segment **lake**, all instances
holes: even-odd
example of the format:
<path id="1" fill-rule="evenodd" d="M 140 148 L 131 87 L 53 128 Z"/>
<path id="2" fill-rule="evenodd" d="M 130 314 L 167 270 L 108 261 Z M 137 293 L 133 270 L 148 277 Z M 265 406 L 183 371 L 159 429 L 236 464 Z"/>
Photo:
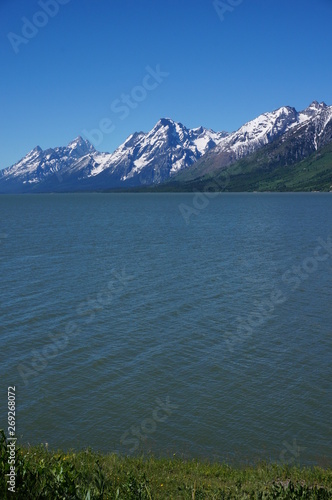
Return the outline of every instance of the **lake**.
<path id="1" fill-rule="evenodd" d="M 1 376 L 3 419 L 2 427 L 6 427 L 7 386 L 16 386 L 17 402 L 16 428 L 19 443 L 48 443 L 50 448 L 80 449 L 90 446 L 96 450 L 132 454 L 178 455 L 241 463 L 263 459 L 291 463 L 331 465 L 332 377 L 331 293 L 332 275 L 332 194 L 222 194 L 203 196 L 196 194 L 117 194 L 84 194 L 1 196 L 0 254 L 1 266 Z"/>

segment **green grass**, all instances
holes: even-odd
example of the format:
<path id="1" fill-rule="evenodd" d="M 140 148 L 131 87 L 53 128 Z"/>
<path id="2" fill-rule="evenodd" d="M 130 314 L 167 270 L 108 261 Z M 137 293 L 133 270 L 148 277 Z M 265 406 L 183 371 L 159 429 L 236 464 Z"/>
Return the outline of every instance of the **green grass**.
<path id="1" fill-rule="evenodd" d="M 138 499 L 189 499 L 193 500 L 210 499 L 332 499 L 332 470 L 317 467 L 311 468 L 302 468 L 298 466 L 278 465 L 261 463 L 254 466 L 234 467 L 227 465 L 193 460 L 189 461 L 176 456 L 171 458 L 139 457 L 128 457 L 100 454 L 90 450 L 69 453 L 50 451 L 44 446 L 17 448 L 16 461 L 16 494 L 7 492 L 5 475 L 8 471 L 6 442 L 4 433 L 0 431 L 0 499 L 14 498 L 24 500 L 51 499 L 121 499 L 125 500 Z"/>
<path id="2" fill-rule="evenodd" d="M 251 192 L 255 191 L 262 192 L 266 191 L 277 192 L 301 192 L 320 191 L 327 192 L 332 190 L 332 142 L 300 162 L 296 162 L 289 158 L 289 164 L 284 164 L 288 153 L 284 151 L 287 146 L 277 143 L 273 143 L 255 153 L 238 161 L 225 169 L 219 169 L 217 159 L 209 156 L 199 161 L 189 169 L 182 171 L 173 179 L 158 186 L 144 189 L 159 192 L 167 191 L 174 192 L 181 192 L 204 191 L 208 190 L 234 192 Z M 279 156 L 284 160 L 279 162 Z M 204 170 L 209 172 L 204 174 Z"/>
<path id="3" fill-rule="evenodd" d="M 232 177 L 232 171 L 233 167 L 230 167 L 230 173 L 231 177 L 227 189 L 231 191 L 290 191 L 294 192 L 315 191 L 323 191 L 327 192 L 331 190 L 332 182 L 332 143 L 316 153 L 296 164 L 287 166 L 269 165 L 267 160 L 265 164 L 261 158 L 259 163 L 255 163 L 255 160 L 239 162 L 236 166 L 238 171 L 241 166 L 241 173 L 236 173 Z"/>

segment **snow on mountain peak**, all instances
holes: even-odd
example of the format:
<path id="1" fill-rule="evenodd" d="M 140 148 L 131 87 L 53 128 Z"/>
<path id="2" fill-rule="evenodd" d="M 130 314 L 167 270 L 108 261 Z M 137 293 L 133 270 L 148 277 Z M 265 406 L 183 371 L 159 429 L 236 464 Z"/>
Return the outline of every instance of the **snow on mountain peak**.
<path id="1" fill-rule="evenodd" d="M 159 129 L 174 126 L 175 122 L 172 119 L 168 118 L 162 118 L 158 120 L 158 121 L 155 125 L 151 131 L 152 132 Z"/>
<path id="2" fill-rule="evenodd" d="M 91 143 L 88 140 L 84 139 L 80 136 L 78 136 L 78 137 L 69 143 L 67 147 L 68 148 L 72 150 L 79 150 L 81 154 L 82 153 L 86 152 L 87 153 L 95 151 L 95 149 Z"/>
<path id="3" fill-rule="evenodd" d="M 316 110 L 325 108 L 328 106 L 323 102 L 319 103 L 318 101 L 314 100 L 307 109 L 318 109 Z"/>
<path id="4" fill-rule="evenodd" d="M 218 151 L 227 151 L 237 159 L 253 152 L 260 147 L 267 144 L 280 135 L 285 132 L 287 128 L 297 121 L 297 114 L 296 109 L 288 106 L 283 106 L 271 112 L 267 112 L 262 114 L 250 121 L 246 123 L 236 131 L 228 135 L 218 144 Z"/>
<path id="5" fill-rule="evenodd" d="M 297 112 L 294 107 L 284 106 L 270 112 L 264 113 L 245 124 L 236 131 L 231 133 L 214 131 L 201 126 L 191 129 L 169 118 L 161 118 L 149 132 L 134 132 L 111 154 L 96 151 L 89 141 L 79 136 L 64 147 L 50 148 L 44 151 L 38 146 L 17 163 L 1 172 L 2 187 L 9 180 L 14 189 L 19 190 L 32 184 L 42 190 L 46 179 L 47 190 L 59 181 L 57 175 L 60 171 L 68 186 L 79 186 L 82 179 L 86 186 L 98 186 L 99 188 L 129 185 L 133 186 L 159 183 L 169 178 L 178 172 L 191 166 L 206 153 L 213 150 L 212 155 L 222 153 L 222 160 L 226 166 L 270 143 L 279 137 L 287 137 L 287 133 L 299 130 L 303 134 L 308 136 L 308 141 L 314 141 L 317 148 L 324 140 L 325 130 L 332 118 L 332 108 L 321 102 L 313 101 L 310 106 L 301 112 Z"/>
<path id="6" fill-rule="evenodd" d="M 307 121 L 312 119 L 313 118 L 320 116 L 321 113 L 325 113 L 330 111 L 331 107 L 327 106 L 324 102 L 319 103 L 318 101 L 313 101 L 309 106 L 302 111 L 298 113 L 298 119 L 299 123 L 307 122 Z"/>
<path id="7" fill-rule="evenodd" d="M 313 101 L 308 107 L 301 112 L 306 114 L 312 116 L 328 108 L 328 106 L 323 102 L 320 103 L 316 101 Z"/>

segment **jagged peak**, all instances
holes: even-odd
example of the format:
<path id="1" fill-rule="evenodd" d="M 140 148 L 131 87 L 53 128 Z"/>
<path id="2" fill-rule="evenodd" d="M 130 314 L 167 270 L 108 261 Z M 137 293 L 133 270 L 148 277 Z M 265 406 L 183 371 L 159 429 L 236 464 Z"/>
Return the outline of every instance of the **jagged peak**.
<path id="1" fill-rule="evenodd" d="M 304 111 L 304 112 L 308 111 L 312 111 L 311 112 L 316 110 L 317 111 L 324 109 L 328 107 L 324 101 L 323 103 L 323 101 L 319 103 L 318 101 L 314 100 Z"/>
<path id="2" fill-rule="evenodd" d="M 154 127 L 153 130 L 156 129 L 169 126 L 175 126 L 177 123 L 173 120 L 171 118 L 165 117 L 167 118 L 160 118 Z M 183 125 L 179 124 L 181 127 L 183 127 Z"/>
<path id="3" fill-rule="evenodd" d="M 319 102 L 315 100 L 310 104 L 309 108 L 312 108 L 313 107 L 317 109 L 322 108 L 323 108 L 327 107 L 326 103 L 322 101 L 322 102 L 319 103 Z"/>
<path id="4" fill-rule="evenodd" d="M 194 131 L 196 133 L 200 134 L 206 131 L 206 130 L 210 131 L 210 129 L 206 129 L 202 126 L 198 126 L 200 127 L 193 128 L 192 131 Z"/>
<path id="5" fill-rule="evenodd" d="M 43 151 L 41 147 L 37 145 L 36 147 L 32 149 L 28 154 L 27 152 L 26 158 L 33 158 L 40 155 Z M 23 158 L 19 161 L 21 161 L 25 158 Z"/>
<path id="6" fill-rule="evenodd" d="M 248 121 L 232 134 L 243 133 L 244 131 L 256 133 L 258 128 L 262 126 L 262 130 L 271 126 L 277 121 L 282 120 L 285 116 L 290 120 L 293 116 L 295 120 L 295 118 L 297 113 L 295 108 L 288 106 L 283 106 L 270 112 L 266 112 L 262 113 L 253 119 Z"/>
<path id="7" fill-rule="evenodd" d="M 92 145 L 87 139 L 84 139 L 79 135 L 72 141 L 68 144 L 68 147 L 80 147 L 85 146 L 89 148 L 89 149 L 94 147 Z"/>
<path id="8" fill-rule="evenodd" d="M 277 108 L 271 112 L 267 112 L 266 114 L 282 112 L 287 112 L 287 113 L 295 111 L 295 108 L 291 106 L 287 105 L 283 105 L 285 106 L 279 106 L 281 107 Z"/>
<path id="9" fill-rule="evenodd" d="M 167 117 L 163 117 L 158 120 L 157 124 L 159 123 L 163 125 L 166 125 L 170 123 L 176 123 L 171 118 Z"/>
<path id="10" fill-rule="evenodd" d="M 130 147 L 138 140 L 146 135 L 144 132 L 140 131 L 141 132 L 135 132 L 128 137 L 123 144 L 124 147 Z"/>

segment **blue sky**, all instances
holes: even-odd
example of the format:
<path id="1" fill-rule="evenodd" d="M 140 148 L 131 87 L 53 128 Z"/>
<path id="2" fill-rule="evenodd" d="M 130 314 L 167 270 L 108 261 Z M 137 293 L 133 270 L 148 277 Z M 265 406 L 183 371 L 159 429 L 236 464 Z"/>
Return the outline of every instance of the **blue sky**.
<path id="1" fill-rule="evenodd" d="M 150 130 L 160 117 L 169 117 L 189 127 L 205 126 L 212 129 L 232 131 L 261 113 L 287 104 L 303 110 L 314 99 L 332 104 L 332 63 L 331 58 L 332 36 L 332 0 L 230 0 L 220 1 L 219 16 L 212 0 L 28 0 L 0 0 L 0 54 L 2 65 L 0 80 L 0 152 L 0 169 L 13 164 L 38 144 L 44 148 L 65 145 L 79 135 L 88 137 L 93 129 L 97 149 L 111 152 L 133 132 Z M 149 76 L 159 67 L 162 77 Z"/>

